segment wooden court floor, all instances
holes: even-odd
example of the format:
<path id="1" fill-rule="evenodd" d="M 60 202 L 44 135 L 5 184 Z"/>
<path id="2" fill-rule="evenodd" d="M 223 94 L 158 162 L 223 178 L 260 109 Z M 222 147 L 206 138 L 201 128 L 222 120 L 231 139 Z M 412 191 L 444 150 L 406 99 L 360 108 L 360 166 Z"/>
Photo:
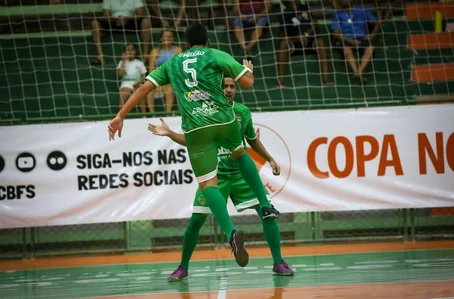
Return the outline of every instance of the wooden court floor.
<path id="1" fill-rule="evenodd" d="M 106 299 L 143 299 L 212 298 L 219 299 L 246 298 L 251 299 L 274 298 L 406 298 L 417 299 L 454 298 L 454 241 L 433 242 L 362 244 L 287 247 L 282 250 L 286 261 L 297 271 L 294 277 L 281 277 L 272 275 L 272 261 L 266 248 L 250 248 L 251 259 L 248 266 L 244 268 L 238 267 L 228 250 L 199 251 L 195 253 L 189 269 L 189 280 L 170 283 L 165 279 L 178 265 L 180 253 L 170 253 L 64 258 L 45 258 L 30 260 L 0 262 L 0 298 L 85 299 L 101 298 Z"/>

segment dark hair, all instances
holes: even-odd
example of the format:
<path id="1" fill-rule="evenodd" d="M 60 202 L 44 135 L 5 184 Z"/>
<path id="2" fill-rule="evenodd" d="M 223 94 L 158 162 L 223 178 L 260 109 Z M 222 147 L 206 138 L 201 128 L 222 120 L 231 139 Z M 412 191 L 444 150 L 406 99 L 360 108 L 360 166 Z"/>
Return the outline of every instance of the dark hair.
<path id="1" fill-rule="evenodd" d="M 137 46 L 133 43 L 127 43 L 125 46 L 125 50 L 126 50 L 128 46 L 133 46 L 133 47 L 137 52 Z"/>
<path id="2" fill-rule="evenodd" d="M 208 33 L 206 28 L 204 25 L 196 23 L 189 26 L 186 30 L 186 41 L 189 45 L 190 47 L 198 45 L 204 46 L 207 44 L 208 40 Z"/>
<path id="3" fill-rule="evenodd" d="M 133 46 L 134 50 L 135 48 L 136 53 L 135 58 L 139 57 L 137 56 L 138 54 L 138 50 L 137 46 L 133 43 L 127 43 L 125 46 L 125 51 L 126 51 L 128 46 Z"/>

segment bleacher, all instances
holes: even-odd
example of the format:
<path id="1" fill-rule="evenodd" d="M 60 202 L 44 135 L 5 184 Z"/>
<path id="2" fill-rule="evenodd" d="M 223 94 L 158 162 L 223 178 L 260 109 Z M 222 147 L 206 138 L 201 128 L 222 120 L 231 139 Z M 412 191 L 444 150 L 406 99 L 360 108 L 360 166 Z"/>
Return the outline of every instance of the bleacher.
<path id="1" fill-rule="evenodd" d="M 2 65 L 0 94 L 4 95 L 6 100 L 0 101 L 0 119 L 4 121 L 13 119 L 27 121 L 66 117 L 101 117 L 117 112 L 118 86 L 114 69 L 121 56 L 125 41 L 138 42 L 137 34 L 120 35 L 104 39 L 104 47 L 107 65 L 103 68 L 91 66 L 88 61 L 96 56 L 89 26 L 90 19 L 101 13 L 102 7 L 101 1 L 69 1 L 59 5 L 32 5 L 34 1 L 22 1 L 23 5 L 11 6 L 1 9 L 0 16 L 2 27 Z M 396 17 L 391 21 L 383 21 L 381 37 L 377 41 L 375 57 L 367 70 L 371 83 L 364 86 L 357 86 L 350 75 L 345 62 L 337 51 L 329 50 L 330 64 L 336 84 L 332 87 L 322 87 L 320 80 L 317 57 L 313 55 L 294 57 L 288 74 L 294 74 L 287 79 L 287 89 L 276 89 L 276 56 L 275 52 L 277 40 L 270 37 L 278 37 L 280 29 L 275 16 L 271 26 L 258 45 L 259 56 L 255 59 L 257 79 L 253 90 L 241 90 L 241 100 L 253 109 L 265 110 L 284 109 L 307 109 L 331 107 L 348 107 L 407 104 L 429 99 L 446 99 L 453 92 L 454 84 L 447 84 L 446 79 L 452 80 L 451 75 L 444 77 L 444 73 L 451 74 L 452 66 L 433 68 L 427 73 L 427 65 L 440 65 L 453 59 L 451 35 L 445 35 L 443 47 L 414 46 L 418 37 L 434 32 L 434 21 L 430 18 L 418 18 L 415 12 L 412 17 Z M 222 18 L 216 18 L 218 24 L 210 33 L 213 45 L 240 58 L 241 54 L 237 46 L 231 46 L 234 36 L 223 28 Z M 332 10 L 331 5 L 321 2 L 311 2 L 311 9 L 321 17 L 321 35 L 330 43 L 329 27 Z M 202 17 L 219 15 L 216 2 L 204 2 Z M 164 1 L 161 8 L 167 17 L 177 8 L 172 1 Z M 158 41 L 161 28 L 154 27 L 152 40 L 154 44 Z M 274 2 L 273 11 L 281 9 L 279 0 Z M 183 31 L 178 31 L 178 39 L 182 46 Z M 451 17 L 447 8 L 446 17 Z"/>

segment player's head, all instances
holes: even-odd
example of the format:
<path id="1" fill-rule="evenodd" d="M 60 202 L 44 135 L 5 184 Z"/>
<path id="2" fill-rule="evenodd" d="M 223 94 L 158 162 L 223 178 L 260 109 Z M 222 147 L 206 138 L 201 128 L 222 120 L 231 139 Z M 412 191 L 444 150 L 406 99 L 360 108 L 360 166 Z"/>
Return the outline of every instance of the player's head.
<path id="1" fill-rule="evenodd" d="M 173 44 L 174 40 L 173 32 L 169 30 L 163 30 L 161 34 L 160 39 L 161 45 L 165 46 L 169 46 Z"/>
<path id="2" fill-rule="evenodd" d="M 236 92 L 236 87 L 235 82 L 232 77 L 225 76 L 224 79 L 224 93 L 229 102 L 232 102 Z"/>
<path id="3" fill-rule="evenodd" d="M 137 49 L 135 45 L 136 44 L 128 43 L 125 48 L 125 52 L 127 53 L 128 57 L 128 59 L 135 59 L 137 55 Z"/>
<path id="4" fill-rule="evenodd" d="M 197 23 L 189 26 L 186 30 L 186 39 L 187 47 L 190 48 L 197 46 L 209 47 L 210 43 L 210 41 L 208 37 L 208 33 L 206 27 L 201 24 Z"/>

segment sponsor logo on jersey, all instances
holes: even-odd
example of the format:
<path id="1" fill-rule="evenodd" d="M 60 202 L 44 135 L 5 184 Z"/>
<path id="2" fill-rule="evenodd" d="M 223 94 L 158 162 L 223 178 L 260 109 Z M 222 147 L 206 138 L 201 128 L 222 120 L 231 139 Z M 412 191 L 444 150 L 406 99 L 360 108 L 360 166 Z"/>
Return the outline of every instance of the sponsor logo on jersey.
<path id="1" fill-rule="evenodd" d="M 193 108 L 192 114 L 198 116 L 210 116 L 214 114 L 219 112 L 218 109 L 218 108 L 212 101 L 208 101 L 204 100 L 202 104 L 202 107 L 199 107 Z"/>
<path id="2" fill-rule="evenodd" d="M 195 91 L 185 93 L 185 98 L 189 101 L 195 101 L 206 100 L 210 99 L 211 95 L 208 93 L 204 91 L 198 90 L 193 90 Z"/>

